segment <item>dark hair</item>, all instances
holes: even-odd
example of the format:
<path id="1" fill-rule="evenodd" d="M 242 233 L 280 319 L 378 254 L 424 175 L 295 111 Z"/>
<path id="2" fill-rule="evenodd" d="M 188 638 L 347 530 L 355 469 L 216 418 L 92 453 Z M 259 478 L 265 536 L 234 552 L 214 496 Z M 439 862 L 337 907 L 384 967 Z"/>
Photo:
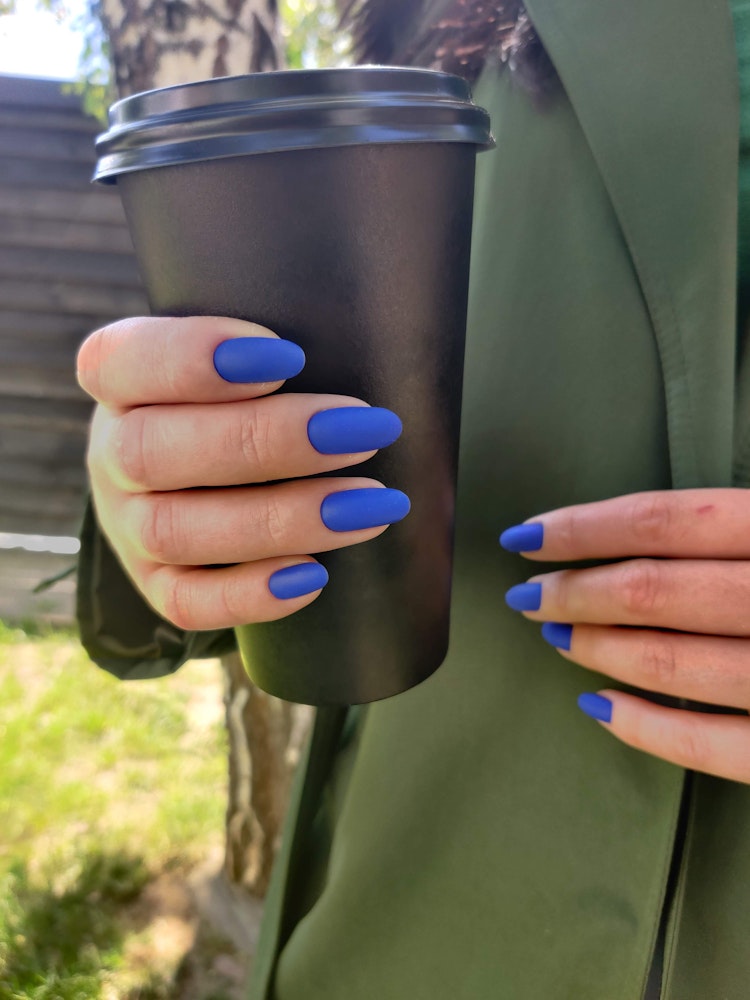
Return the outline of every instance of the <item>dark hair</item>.
<path id="1" fill-rule="evenodd" d="M 460 75 L 472 82 L 476 80 L 487 61 L 493 59 L 506 64 L 530 91 L 541 94 L 555 77 L 555 72 L 521 0 L 450 0 L 446 3 L 433 0 L 341 0 L 342 24 L 352 30 L 355 57 L 361 62 L 392 63 L 433 67 Z"/>

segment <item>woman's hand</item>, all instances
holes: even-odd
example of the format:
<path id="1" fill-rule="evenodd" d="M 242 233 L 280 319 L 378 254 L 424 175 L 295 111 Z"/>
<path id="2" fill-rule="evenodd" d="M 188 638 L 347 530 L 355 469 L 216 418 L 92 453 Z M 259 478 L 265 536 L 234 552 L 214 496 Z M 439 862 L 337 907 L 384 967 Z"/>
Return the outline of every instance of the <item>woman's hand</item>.
<path id="1" fill-rule="evenodd" d="M 301 348 L 256 325 L 228 318 L 132 318 L 96 331 L 82 345 L 78 358 L 79 384 L 98 402 L 92 422 L 88 459 L 92 494 L 98 521 L 128 575 L 157 613 L 185 630 L 215 629 L 285 617 L 315 600 L 327 580 L 326 570 L 308 555 L 373 539 L 409 511 L 405 495 L 366 478 L 304 478 L 361 463 L 398 437 L 402 425 L 393 413 L 341 395 L 272 394 L 304 367 Z"/>
<path id="2" fill-rule="evenodd" d="M 639 494 L 553 511 L 502 533 L 501 545 L 530 559 L 563 562 L 594 559 L 625 560 L 598 567 L 546 573 L 511 589 L 505 597 L 509 605 L 531 619 L 544 622 L 543 635 L 565 658 L 639 689 L 744 711 L 750 710 L 750 491 L 737 489 L 703 489 Z M 750 784 L 750 718 L 745 714 L 719 714 L 663 707 L 631 694 L 605 689 L 598 694 L 583 695 L 578 704 L 625 743 L 688 768 Z"/>

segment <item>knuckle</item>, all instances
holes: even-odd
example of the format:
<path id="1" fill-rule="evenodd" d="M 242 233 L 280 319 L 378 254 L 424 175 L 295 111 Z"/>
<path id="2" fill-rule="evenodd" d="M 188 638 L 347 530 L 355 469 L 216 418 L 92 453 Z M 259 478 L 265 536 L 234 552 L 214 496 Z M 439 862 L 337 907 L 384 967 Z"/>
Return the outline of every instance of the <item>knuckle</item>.
<path id="1" fill-rule="evenodd" d="M 142 549 L 151 560 L 158 563 L 168 564 L 178 562 L 182 546 L 182 536 L 175 502 L 170 495 L 150 495 L 143 506 L 140 537 Z"/>
<path id="2" fill-rule="evenodd" d="M 252 620 L 252 615 L 248 612 L 246 594 L 240 576 L 234 573 L 224 573 L 222 578 L 218 594 L 219 610 L 221 617 L 222 623 L 228 626 L 240 622 Z"/>
<path id="3" fill-rule="evenodd" d="M 94 408 L 89 428 L 86 446 L 85 460 L 90 479 L 94 481 L 106 466 L 106 458 L 108 450 L 109 436 L 107 426 L 101 421 L 102 408 L 98 403 Z"/>
<path id="4" fill-rule="evenodd" d="M 197 616 L 197 604 L 193 588 L 185 576 L 171 573 L 164 578 L 161 590 L 161 610 L 164 617 L 178 628 L 184 631 L 196 631 L 199 627 Z"/>
<path id="5" fill-rule="evenodd" d="M 107 328 L 102 328 L 91 333 L 79 347 L 76 358 L 76 376 L 79 385 L 87 394 L 97 399 L 101 397 L 101 388 L 100 369 L 104 353 L 103 348 L 103 342 L 106 336 Z"/>
<path id="6" fill-rule="evenodd" d="M 288 530 L 280 499 L 270 493 L 266 498 L 262 522 L 268 546 L 269 552 L 275 554 L 281 554 L 288 539 Z"/>
<path id="7" fill-rule="evenodd" d="M 240 453 L 246 466 L 254 470 L 262 470 L 271 456 L 272 420 L 260 408 L 256 407 L 251 409 L 243 408 L 239 415 L 239 428 L 238 432 Z"/>
<path id="8" fill-rule="evenodd" d="M 120 417 L 114 439 L 114 446 L 115 460 L 120 473 L 131 483 L 137 486 L 144 486 L 146 463 L 144 453 L 144 441 L 145 437 L 144 422 L 144 417 L 140 410 L 136 409 L 124 414 Z"/>
<path id="9" fill-rule="evenodd" d="M 626 611 L 637 617 L 648 616 L 660 610 L 664 605 L 666 596 L 663 570 L 658 561 L 646 559 L 636 559 L 625 565 L 623 570 L 620 589 L 623 606 Z"/>
<path id="10" fill-rule="evenodd" d="M 630 527 L 634 537 L 643 542 L 657 545 L 668 541 L 673 527 L 674 511 L 674 499 L 658 493 L 640 495 L 634 498 L 629 513 Z"/>
<path id="11" fill-rule="evenodd" d="M 192 396 L 195 385 L 200 385 L 203 373 L 198 367 L 197 360 L 185 355 L 184 346 L 184 324 L 178 319 L 166 318 L 160 336 L 153 341 L 154 363 L 152 374 L 159 391 L 168 400 L 186 401 Z"/>
<path id="12" fill-rule="evenodd" d="M 142 408 L 136 408 L 120 417 L 114 443 L 116 464 L 120 472 L 129 483 L 141 489 L 149 490 L 152 477 L 153 463 L 148 442 L 147 417 Z"/>
<path id="13" fill-rule="evenodd" d="M 574 506 L 567 509 L 560 521 L 559 525 L 555 524 L 555 534 L 560 545 L 566 550 L 573 550 L 578 548 L 578 544 L 581 537 L 585 530 L 581 510 Z"/>
<path id="14" fill-rule="evenodd" d="M 674 643 L 670 641 L 668 636 L 658 633 L 654 633 L 645 637 L 642 642 L 639 659 L 645 687 L 649 690 L 668 690 L 672 688 L 678 672 L 678 666 Z"/>
<path id="15" fill-rule="evenodd" d="M 118 351 L 129 335 L 134 325 L 144 321 L 138 317 L 119 320 L 96 330 L 89 335 L 79 348 L 76 364 L 77 376 L 81 388 L 96 399 L 106 403 L 112 392 L 111 377 L 116 366 L 116 358 Z"/>
<path id="16" fill-rule="evenodd" d="M 575 571 L 563 570 L 555 574 L 555 603 L 564 616 L 574 611 L 576 591 L 575 584 L 577 578 Z"/>
<path id="17" fill-rule="evenodd" d="M 705 731 L 701 724 L 700 717 L 693 718 L 687 717 L 675 739 L 675 756 L 683 766 L 696 771 L 705 771 L 709 769 L 712 755 L 710 745 Z"/>

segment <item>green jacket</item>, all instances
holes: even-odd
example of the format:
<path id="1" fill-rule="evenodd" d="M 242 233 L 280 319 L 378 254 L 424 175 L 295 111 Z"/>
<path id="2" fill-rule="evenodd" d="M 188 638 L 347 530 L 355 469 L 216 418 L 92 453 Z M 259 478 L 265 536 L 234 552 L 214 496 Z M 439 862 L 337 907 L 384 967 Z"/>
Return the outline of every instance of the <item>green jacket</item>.
<path id="1" fill-rule="evenodd" d="M 576 696 L 600 682 L 543 643 L 537 627 L 505 608 L 502 593 L 534 571 L 521 559 L 497 548 L 499 530 L 549 508 L 647 489 L 750 482 L 750 363 L 738 347 L 735 316 L 738 125 L 737 73 L 729 0 L 528 0 L 528 8 L 562 82 L 541 106 L 503 70 L 486 69 L 475 98 L 491 112 L 498 148 L 479 157 L 451 650 L 444 667 L 417 689 L 365 709 L 319 711 L 306 762 L 300 772 L 269 899 L 251 997 L 266 1000 L 640 1000 L 652 962 L 664 901 L 669 898 L 662 997 L 668 1000 L 746 1000 L 750 991 L 750 788 L 684 771 L 622 745 L 576 709 Z M 186 637 L 157 620 L 131 592 L 128 615 L 116 610 L 126 588 L 93 523 L 88 524 L 79 604 L 86 642 L 98 661 L 122 675 L 165 672 L 183 659 L 186 640 L 199 655 L 225 636 Z M 684 789 L 686 834 L 678 852 L 674 842 Z M 674 857 L 674 892 L 665 893 Z"/>

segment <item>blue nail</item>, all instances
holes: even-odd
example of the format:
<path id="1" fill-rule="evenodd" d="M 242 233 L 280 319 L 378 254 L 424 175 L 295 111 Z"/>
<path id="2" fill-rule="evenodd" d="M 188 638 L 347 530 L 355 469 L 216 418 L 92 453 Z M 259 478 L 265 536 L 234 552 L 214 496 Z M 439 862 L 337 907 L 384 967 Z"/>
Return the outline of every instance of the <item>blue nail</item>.
<path id="1" fill-rule="evenodd" d="M 571 624 L 567 624 L 552 622 L 547 622 L 542 625 L 541 633 L 544 639 L 553 646 L 562 650 L 569 651 L 571 647 L 572 633 L 573 628 Z"/>
<path id="2" fill-rule="evenodd" d="M 313 415 L 308 422 L 308 437 L 311 444 L 319 453 L 329 455 L 339 455 L 377 450 L 392 444 L 402 433 L 402 423 L 394 413 L 387 409 L 375 407 L 340 407 L 321 411 Z"/>
<path id="3" fill-rule="evenodd" d="M 380 488 L 360 488 L 331 494 L 324 499 L 321 506 L 321 520 L 330 530 L 341 532 L 357 530 L 386 525 L 402 520 L 410 511 L 410 502 L 406 494 L 394 489 Z"/>
<path id="4" fill-rule="evenodd" d="M 299 374 L 305 365 L 305 354 L 298 345 L 289 341 L 267 337 L 248 337 L 230 339 L 219 344 L 214 353 L 214 368 L 224 380 L 234 383 L 260 383 L 282 381 Z"/>
<path id="5" fill-rule="evenodd" d="M 294 565 L 275 572 L 269 579 L 268 585 L 271 592 L 276 598 L 284 600 L 300 597 L 314 592 L 323 588 L 329 580 L 328 572 L 321 564 L 313 562 Z"/>
<path id="6" fill-rule="evenodd" d="M 500 535 L 499 543 L 506 551 L 518 553 L 537 551 L 542 548 L 544 535 L 544 526 L 540 523 L 533 523 L 514 526 L 507 529 Z"/>
<path id="7" fill-rule="evenodd" d="M 591 693 L 584 693 L 578 697 L 578 705 L 581 710 L 592 718 L 607 723 L 611 723 L 613 705 L 609 699 L 600 695 Z"/>
<path id="8" fill-rule="evenodd" d="M 542 585 L 539 583 L 523 583 L 515 586 L 509 589 L 505 596 L 506 602 L 510 608 L 516 611 L 536 611 L 540 609 L 542 596 Z"/>

